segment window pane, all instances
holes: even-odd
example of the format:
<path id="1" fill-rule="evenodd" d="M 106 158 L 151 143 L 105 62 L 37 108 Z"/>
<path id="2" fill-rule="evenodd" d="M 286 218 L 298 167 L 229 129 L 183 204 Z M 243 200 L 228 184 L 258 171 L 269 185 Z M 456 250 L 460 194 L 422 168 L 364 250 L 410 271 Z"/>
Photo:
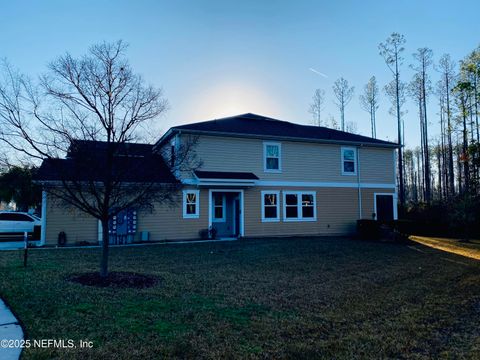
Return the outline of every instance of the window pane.
<path id="1" fill-rule="evenodd" d="M 286 200 L 286 205 L 297 205 L 297 195 L 295 194 L 287 194 L 285 198 Z"/>
<path id="2" fill-rule="evenodd" d="M 223 207 L 215 207 L 214 213 L 214 217 L 217 219 L 222 219 L 223 217 Z"/>
<path id="3" fill-rule="evenodd" d="M 277 158 L 267 157 L 266 162 L 266 168 L 269 169 L 278 170 L 279 168 L 279 159 Z"/>
<path id="4" fill-rule="evenodd" d="M 286 217 L 289 218 L 297 218 L 298 216 L 298 210 L 296 206 L 287 206 L 286 209 Z"/>
<path id="5" fill-rule="evenodd" d="M 221 195 L 215 195 L 214 200 L 214 205 L 217 206 L 222 206 L 223 204 L 223 199 Z"/>
<path id="6" fill-rule="evenodd" d="M 313 195 L 311 194 L 302 194 L 302 204 L 303 206 L 308 205 L 313 205 Z"/>
<path id="7" fill-rule="evenodd" d="M 277 204 L 277 195 L 275 194 L 265 194 L 264 197 L 264 204 L 267 205 L 272 205 L 272 206 Z"/>
<path id="8" fill-rule="evenodd" d="M 277 208 L 273 206 L 269 206 L 265 207 L 265 218 L 277 218 Z"/>
<path id="9" fill-rule="evenodd" d="M 186 213 L 189 214 L 195 214 L 196 212 L 196 205 L 194 204 L 187 204 L 186 209 Z"/>
<path id="10" fill-rule="evenodd" d="M 190 203 L 195 203 L 196 201 L 196 194 L 194 193 L 187 193 L 186 200 L 188 205 Z"/>
<path id="11" fill-rule="evenodd" d="M 267 145 L 266 148 L 266 156 L 269 157 L 279 157 L 279 147 L 276 145 Z"/>
<path id="12" fill-rule="evenodd" d="M 354 173 L 355 171 L 355 166 L 354 162 L 349 161 L 345 161 L 343 165 L 344 165 L 344 172 L 349 172 Z"/>
<path id="13" fill-rule="evenodd" d="M 344 150 L 343 153 L 343 159 L 347 161 L 354 161 L 355 159 L 355 155 L 354 150 Z"/>
<path id="14" fill-rule="evenodd" d="M 302 209 L 302 217 L 305 218 L 313 218 L 314 216 L 314 210 L 313 206 L 303 206 Z"/>

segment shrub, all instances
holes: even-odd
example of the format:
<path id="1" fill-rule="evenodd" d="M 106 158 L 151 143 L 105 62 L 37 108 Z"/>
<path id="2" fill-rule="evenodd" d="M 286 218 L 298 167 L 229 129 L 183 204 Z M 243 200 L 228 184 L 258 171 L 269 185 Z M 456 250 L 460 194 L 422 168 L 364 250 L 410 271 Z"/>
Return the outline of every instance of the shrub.
<path id="1" fill-rule="evenodd" d="M 380 235 L 380 224 L 377 220 L 365 219 L 360 219 L 362 220 L 357 220 L 357 232 L 360 238 L 364 240 L 375 240 L 379 239 Z"/>

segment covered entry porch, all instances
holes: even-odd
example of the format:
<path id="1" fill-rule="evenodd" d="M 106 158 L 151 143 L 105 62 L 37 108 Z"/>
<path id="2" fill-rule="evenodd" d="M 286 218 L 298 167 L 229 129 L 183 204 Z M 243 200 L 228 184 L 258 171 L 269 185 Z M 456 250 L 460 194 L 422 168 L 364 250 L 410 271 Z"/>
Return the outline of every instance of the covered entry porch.
<path id="1" fill-rule="evenodd" d="M 217 239 L 232 239 L 244 236 L 244 189 L 254 186 L 258 178 L 255 174 L 242 172 L 230 172 L 204 171 L 196 170 L 194 172 L 196 179 L 196 184 L 200 187 L 209 188 L 208 203 L 208 209 L 209 229 L 215 229 L 214 231 Z"/>
<path id="2" fill-rule="evenodd" d="M 242 189 L 209 189 L 209 228 L 215 232 L 217 239 L 232 239 L 244 236 L 244 218 L 243 214 L 244 204 L 244 194 Z"/>

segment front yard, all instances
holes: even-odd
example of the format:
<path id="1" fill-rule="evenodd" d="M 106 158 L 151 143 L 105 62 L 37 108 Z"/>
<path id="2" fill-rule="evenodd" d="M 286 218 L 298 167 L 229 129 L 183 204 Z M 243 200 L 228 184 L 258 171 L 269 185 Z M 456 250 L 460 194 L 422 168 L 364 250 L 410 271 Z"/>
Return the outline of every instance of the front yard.
<path id="1" fill-rule="evenodd" d="M 478 261 L 446 253 L 419 245 L 405 245 L 362 242 L 344 239 L 319 238 L 313 239 L 258 240 L 180 245 L 161 245 L 111 249 L 111 269 L 154 275 L 160 279 L 156 286 L 144 289 L 94 288 L 66 281 L 71 274 L 98 269 L 99 249 L 34 250 L 30 252 L 29 268 L 23 270 L 21 252 L 0 252 L 0 294 L 11 306 L 23 323 L 29 339 L 68 339 L 93 341 L 94 349 L 26 349 L 23 355 L 26 359 L 72 358 L 119 359 L 177 357 L 198 358 L 264 358 L 317 358 L 480 357 L 480 265 Z"/>

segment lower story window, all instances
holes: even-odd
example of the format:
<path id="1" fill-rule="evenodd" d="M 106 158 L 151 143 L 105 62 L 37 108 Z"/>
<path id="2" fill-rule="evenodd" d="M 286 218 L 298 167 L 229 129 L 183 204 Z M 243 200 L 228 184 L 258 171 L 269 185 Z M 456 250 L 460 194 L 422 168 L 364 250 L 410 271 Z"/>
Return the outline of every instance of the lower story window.
<path id="1" fill-rule="evenodd" d="M 316 221 L 316 192 L 286 191 L 284 194 L 284 221 Z"/>
<path id="2" fill-rule="evenodd" d="M 262 221 L 266 222 L 271 221 L 279 221 L 279 191 L 262 191 Z"/>
<path id="3" fill-rule="evenodd" d="M 183 193 L 183 218 L 198 218 L 199 216 L 199 190 L 184 190 Z"/>

